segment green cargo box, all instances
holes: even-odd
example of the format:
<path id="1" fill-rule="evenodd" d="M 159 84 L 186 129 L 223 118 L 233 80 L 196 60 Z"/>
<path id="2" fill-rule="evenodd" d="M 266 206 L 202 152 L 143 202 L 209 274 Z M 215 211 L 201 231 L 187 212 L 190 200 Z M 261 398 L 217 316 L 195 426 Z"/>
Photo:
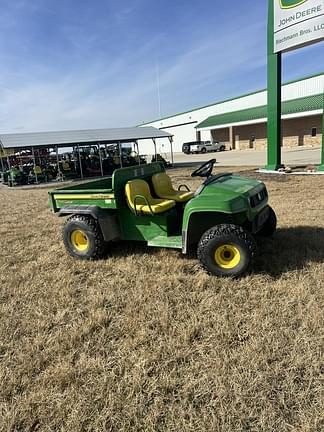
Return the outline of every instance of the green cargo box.
<path id="1" fill-rule="evenodd" d="M 139 178 L 149 180 L 153 174 L 164 171 L 163 163 L 152 163 L 154 164 L 129 167 L 115 171 L 112 177 L 108 177 L 101 179 L 61 188 L 49 192 L 49 199 L 51 207 L 55 213 L 68 206 L 74 205 L 91 206 L 96 206 L 102 209 L 116 209 L 117 203 L 124 200 L 124 188 L 127 181 L 135 178 Z"/>

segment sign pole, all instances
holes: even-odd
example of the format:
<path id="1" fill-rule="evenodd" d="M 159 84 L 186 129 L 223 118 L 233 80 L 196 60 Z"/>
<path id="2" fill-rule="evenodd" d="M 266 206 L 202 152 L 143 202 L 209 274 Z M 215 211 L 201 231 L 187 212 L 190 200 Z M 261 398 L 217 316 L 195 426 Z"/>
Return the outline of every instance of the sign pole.
<path id="1" fill-rule="evenodd" d="M 281 130 L 281 97 L 282 75 L 282 52 L 274 53 L 274 0 L 269 0 L 268 21 L 268 109 L 267 107 L 268 113 L 267 134 L 268 138 L 267 153 L 267 164 L 266 169 L 271 170 L 277 170 L 282 166 L 281 161 L 281 143 L 282 139 Z"/>
<path id="2" fill-rule="evenodd" d="M 321 160 L 321 164 L 318 169 L 319 171 L 323 171 L 324 173 L 324 91 L 323 94 L 323 108 L 322 125 L 322 147 Z"/>
<path id="3" fill-rule="evenodd" d="M 268 97 L 267 114 L 268 118 L 267 129 L 268 144 L 267 153 L 267 164 L 266 169 L 271 170 L 277 170 L 282 167 L 281 160 L 282 129 L 281 112 L 282 62 L 282 53 L 292 49 L 296 49 L 319 41 L 324 40 L 324 0 L 268 0 Z M 319 170 L 324 171 L 324 138 L 322 138 L 322 158 Z M 324 136 L 324 118 L 323 121 L 323 127 L 322 136 Z"/>

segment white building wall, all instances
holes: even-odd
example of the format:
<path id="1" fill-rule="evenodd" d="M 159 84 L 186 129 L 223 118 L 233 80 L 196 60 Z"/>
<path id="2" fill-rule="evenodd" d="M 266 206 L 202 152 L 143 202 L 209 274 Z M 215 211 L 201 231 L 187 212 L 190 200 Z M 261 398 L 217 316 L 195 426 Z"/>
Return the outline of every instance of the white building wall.
<path id="1" fill-rule="evenodd" d="M 324 74 L 319 76 L 313 77 L 299 81 L 299 82 L 284 85 L 282 91 L 282 97 L 284 101 L 315 95 L 319 94 L 324 92 Z"/>
<path id="2" fill-rule="evenodd" d="M 182 114 L 179 114 L 148 123 L 141 126 L 152 126 L 174 134 L 174 152 L 182 152 L 182 143 L 196 140 L 196 131 L 195 126 L 210 116 L 266 105 L 267 103 L 267 92 L 264 90 L 256 93 L 240 97 L 193 110 Z M 322 75 L 306 78 L 297 82 L 288 83 L 283 86 L 282 93 L 282 97 L 283 101 L 319 94 L 324 92 L 324 74 Z M 154 154 L 154 148 L 151 142 L 140 143 L 140 150 L 142 154 Z M 165 141 L 159 140 L 158 145 L 158 152 L 162 153 L 169 152 L 170 146 L 168 140 Z M 202 131 L 201 140 L 210 140 L 211 136 L 210 131 Z"/>
<path id="3" fill-rule="evenodd" d="M 201 140 L 204 141 L 212 140 L 211 131 L 205 130 L 203 131 L 201 131 Z"/>
<path id="4" fill-rule="evenodd" d="M 152 140 L 139 140 L 138 143 L 139 149 L 139 153 L 142 155 L 153 155 L 155 154 L 155 150 L 154 145 Z M 170 153 L 171 149 L 170 143 L 169 139 L 165 138 L 161 139 L 157 139 L 156 142 L 157 149 L 157 153 L 161 154 Z"/>

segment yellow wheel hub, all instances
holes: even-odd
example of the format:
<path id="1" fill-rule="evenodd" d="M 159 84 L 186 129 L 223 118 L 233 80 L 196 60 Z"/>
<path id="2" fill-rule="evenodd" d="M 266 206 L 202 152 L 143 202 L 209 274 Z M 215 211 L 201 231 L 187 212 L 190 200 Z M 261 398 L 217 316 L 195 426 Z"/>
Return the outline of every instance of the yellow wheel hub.
<path id="1" fill-rule="evenodd" d="M 89 247 L 89 242 L 88 238 L 84 232 L 80 230 L 73 230 L 71 234 L 71 242 L 73 247 L 79 252 L 86 252 Z"/>
<path id="2" fill-rule="evenodd" d="M 239 249 L 233 245 L 229 244 L 225 244 L 225 245 L 220 246 L 216 249 L 215 254 L 215 261 L 218 266 L 224 269 L 225 269 L 229 270 L 234 268 L 239 264 L 241 259 L 241 255 Z"/>

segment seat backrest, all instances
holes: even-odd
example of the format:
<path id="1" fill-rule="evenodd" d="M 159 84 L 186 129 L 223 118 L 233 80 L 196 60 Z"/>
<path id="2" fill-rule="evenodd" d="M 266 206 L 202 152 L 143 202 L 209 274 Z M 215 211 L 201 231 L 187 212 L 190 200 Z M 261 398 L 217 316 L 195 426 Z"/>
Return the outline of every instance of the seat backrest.
<path id="1" fill-rule="evenodd" d="M 113 157 L 113 161 L 115 163 L 113 164 L 120 165 L 120 160 L 121 162 L 120 156 L 116 155 Z"/>
<path id="2" fill-rule="evenodd" d="M 62 165 L 64 171 L 70 171 L 71 169 L 69 164 L 65 161 L 64 161 Z"/>
<path id="3" fill-rule="evenodd" d="M 146 180 L 151 180 L 152 176 L 153 175 L 160 172 L 164 172 L 165 170 L 162 163 L 154 163 L 152 164 L 148 164 L 133 166 L 115 170 L 112 177 L 112 187 L 114 191 L 116 202 L 117 208 L 125 207 L 126 203 L 125 196 L 125 187 L 127 182 L 139 179 Z"/>
<path id="4" fill-rule="evenodd" d="M 139 195 L 145 197 L 149 204 L 151 202 L 152 198 L 149 187 L 148 183 L 145 181 L 140 179 L 136 179 L 131 181 L 128 181 L 125 187 L 125 192 L 127 200 L 128 203 L 131 208 L 135 210 L 135 205 L 134 203 L 135 197 Z M 146 204 L 145 200 L 137 198 L 139 199 L 136 200 L 136 204 L 140 204 L 144 205 Z"/>
<path id="5" fill-rule="evenodd" d="M 42 170 L 41 167 L 36 165 L 34 168 L 34 173 L 38 175 L 42 174 Z"/>
<path id="6" fill-rule="evenodd" d="M 160 196 L 169 195 L 174 193 L 174 191 L 170 177 L 164 172 L 163 173 L 159 173 L 152 176 L 152 181 L 154 189 L 157 195 Z"/>

